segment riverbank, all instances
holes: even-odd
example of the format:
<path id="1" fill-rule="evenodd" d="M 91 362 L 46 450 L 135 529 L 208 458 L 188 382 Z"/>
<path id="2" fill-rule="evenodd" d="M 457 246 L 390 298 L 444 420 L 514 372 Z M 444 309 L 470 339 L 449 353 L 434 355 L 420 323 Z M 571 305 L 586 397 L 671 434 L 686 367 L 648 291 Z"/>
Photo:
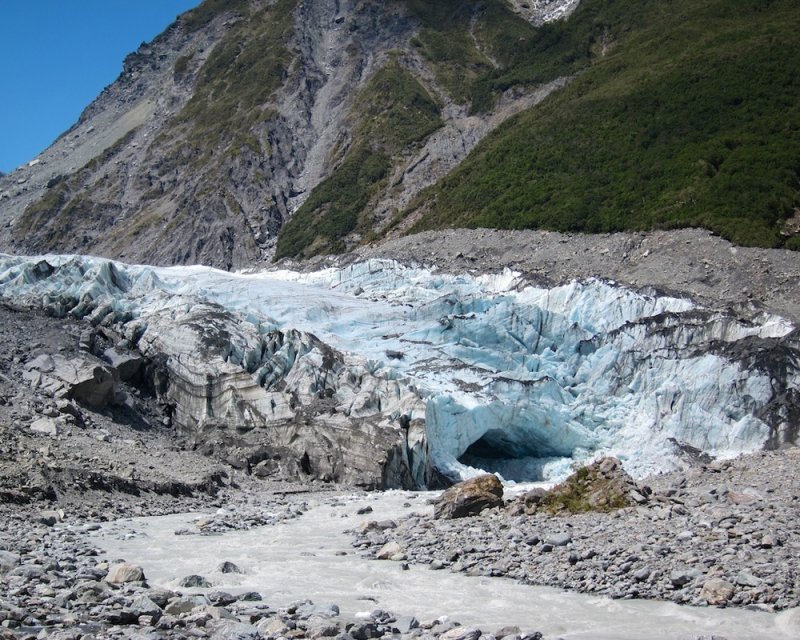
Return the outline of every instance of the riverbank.
<path id="1" fill-rule="evenodd" d="M 391 528 L 376 527 L 359 531 L 355 546 L 366 556 L 377 557 L 387 544 L 395 543 L 395 558 L 429 567 L 480 576 L 502 576 L 528 584 L 545 585 L 616 598 L 647 598 L 697 606 L 720 605 L 775 611 L 800 607 L 800 532 L 795 524 L 800 520 L 800 449 L 793 448 L 704 464 L 686 472 L 654 476 L 641 482 L 653 491 L 640 505 L 605 513 L 554 515 L 539 512 L 526 516 L 514 501 L 466 519 L 438 520 L 423 516 L 412 517 Z"/>

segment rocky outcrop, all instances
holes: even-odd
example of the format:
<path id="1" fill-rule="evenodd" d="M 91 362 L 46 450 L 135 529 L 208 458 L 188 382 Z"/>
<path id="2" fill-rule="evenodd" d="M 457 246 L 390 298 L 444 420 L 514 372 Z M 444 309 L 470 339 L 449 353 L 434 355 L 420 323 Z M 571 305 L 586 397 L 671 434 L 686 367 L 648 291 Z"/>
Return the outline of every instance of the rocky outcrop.
<path id="1" fill-rule="evenodd" d="M 511 514 L 523 514 L 531 515 L 540 510 L 550 513 L 606 512 L 634 505 L 646 503 L 650 488 L 641 487 L 626 473 L 618 459 L 611 457 L 606 457 L 581 468 L 550 490 L 535 489 L 520 496 L 511 503 L 508 508 Z"/>

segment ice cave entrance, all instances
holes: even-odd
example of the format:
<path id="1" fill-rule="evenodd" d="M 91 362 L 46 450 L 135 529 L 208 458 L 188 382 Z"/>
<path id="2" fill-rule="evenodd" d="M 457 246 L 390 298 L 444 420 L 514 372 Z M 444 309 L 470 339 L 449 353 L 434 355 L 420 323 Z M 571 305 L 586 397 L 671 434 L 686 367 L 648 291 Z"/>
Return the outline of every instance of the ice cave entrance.
<path id="1" fill-rule="evenodd" d="M 460 464 L 490 473 L 498 473 L 504 480 L 525 483 L 546 481 L 550 473 L 545 472 L 555 464 L 568 466 L 572 463 L 572 458 L 542 456 L 540 452 L 527 445 L 512 441 L 506 431 L 499 429 L 493 429 L 484 433 L 479 439 L 472 443 L 458 459 Z"/>

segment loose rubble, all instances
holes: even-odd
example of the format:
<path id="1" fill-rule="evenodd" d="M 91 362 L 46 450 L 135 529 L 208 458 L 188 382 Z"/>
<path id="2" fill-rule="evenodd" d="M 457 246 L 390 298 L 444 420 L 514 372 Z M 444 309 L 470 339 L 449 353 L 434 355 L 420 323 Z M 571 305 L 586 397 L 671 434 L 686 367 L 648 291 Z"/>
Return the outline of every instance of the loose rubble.
<path id="1" fill-rule="evenodd" d="M 627 508 L 553 516 L 546 508 L 527 506 L 526 494 L 470 518 L 436 519 L 418 515 L 388 526 L 367 526 L 357 532 L 354 546 L 367 556 L 376 557 L 389 545 L 393 545 L 395 556 L 416 564 L 479 576 L 504 576 L 529 584 L 545 585 L 620 598 L 648 598 L 692 605 L 745 606 L 771 611 L 800 607 L 800 532 L 795 524 L 800 520 L 800 449 L 793 448 L 782 451 L 765 452 L 728 461 L 715 461 L 685 474 L 668 474 L 648 479 L 646 486 L 628 489 L 639 497 Z M 539 493 L 539 506 L 548 501 Z"/>

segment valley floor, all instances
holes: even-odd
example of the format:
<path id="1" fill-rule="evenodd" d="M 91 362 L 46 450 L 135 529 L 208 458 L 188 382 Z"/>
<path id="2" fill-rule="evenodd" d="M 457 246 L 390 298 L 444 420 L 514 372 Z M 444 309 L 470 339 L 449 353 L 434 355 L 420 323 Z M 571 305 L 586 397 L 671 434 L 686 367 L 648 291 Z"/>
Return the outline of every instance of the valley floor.
<path id="1" fill-rule="evenodd" d="M 194 535 L 273 526 L 307 517 L 309 501 L 334 501 L 351 492 L 318 482 L 308 485 L 259 479 L 218 457 L 194 452 L 191 439 L 169 429 L 168 409 L 132 386 L 118 403 L 95 409 L 56 402 L 25 378 L 27 362 L 42 354 L 76 354 L 86 325 L 0 305 L 0 621 L 0 638 L 272 638 L 335 637 L 352 640 L 390 636 L 478 640 L 480 631 L 432 620 L 415 621 L 377 609 L 368 617 L 349 619 L 322 605 L 301 604 L 273 608 L 253 594 L 230 595 L 212 587 L 185 586 L 175 593 L 148 587 L 134 572 L 114 583 L 108 569 L 120 559 L 103 557 L 91 537 L 102 523 L 124 518 L 196 511 L 216 513 Z M 404 563 L 470 575 L 512 578 L 525 584 L 546 585 L 624 599 L 645 598 L 698 606 L 721 605 L 767 616 L 772 637 L 800 637 L 800 449 L 791 447 L 723 462 L 698 463 L 689 472 L 648 478 L 653 493 L 645 504 L 607 514 L 568 516 L 526 516 L 496 508 L 468 520 L 434 521 L 428 509 L 352 531 L 351 542 L 361 557 L 372 558 L 389 542 L 397 542 L 398 571 Z M 478 230 L 424 234 L 361 250 L 356 257 L 382 256 L 440 266 L 441 270 L 490 270 L 510 266 L 546 283 L 591 275 L 693 295 L 711 305 L 739 307 L 745 316 L 763 307 L 797 321 L 800 316 L 800 253 L 735 248 L 702 232 L 569 238 L 558 234 L 497 232 Z M 483 637 L 533 636 L 535 629 L 484 629 Z M 651 637 L 700 637 L 663 635 L 655 627 Z"/>

